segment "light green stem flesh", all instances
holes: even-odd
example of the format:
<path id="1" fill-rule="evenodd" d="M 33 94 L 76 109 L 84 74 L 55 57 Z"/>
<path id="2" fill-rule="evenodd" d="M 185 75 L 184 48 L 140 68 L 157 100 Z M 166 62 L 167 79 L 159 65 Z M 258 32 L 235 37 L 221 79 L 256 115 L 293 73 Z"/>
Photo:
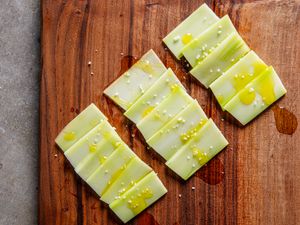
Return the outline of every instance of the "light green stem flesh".
<path id="1" fill-rule="evenodd" d="M 183 89 L 178 86 L 178 88 L 174 89 L 170 95 L 163 101 L 150 113 L 146 116 L 145 116 L 141 122 L 137 124 L 138 129 L 139 129 L 147 141 L 147 139 L 148 139 L 153 135 L 160 129 L 178 113 L 194 100 L 183 90 Z"/>
<path id="2" fill-rule="evenodd" d="M 125 116 L 135 123 L 138 123 L 146 116 L 159 104 L 163 101 L 165 97 L 169 95 L 172 91 L 172 90 L 178 86 L 184 89 L 184 88 L 181 83 L 171 69 L 170 68 L 142 95 L 124 114 Z"/>
<path id="3" fill-rule="evenodd" d="M 210 53 L 212 53 L 219 43 L 220 43 L 231 34 L 237 32 L 228 15 L 226 15 L 221 19 L 210 27 L 204 32 L 199 35 L 199 36 L 189 43 L 183 48 L 182 52 L 184 56 L 192 67 L 194 67 L 199 63 L 205 59 Z"/>
<path id="4" fill-rule="evenodd" d="M 240 123 L 244 125 L 248 123 L 267 108 L 269 106 L 285 94 L 286 90 L 277 74 L 273 68 L 274 67 L 269 67 L 255 79 L 245 86 L 245 88 L 243 89 L 224 106 L 224 109 L 236 118 Z"/>
<path id="5" fill-rule="evenodd" d="M 103 120 L 107 120 L 107 119 L 97 107 L 93 104 L 91 104 L 84 110 L 75 118 L 65 126 L 65 127 L 59 134 L 55 140 L 56 144 L 65 152 L 67 150 L 76 142 L 88 132 L 103 121 Z"/>
<path id="6" fill-rule="evenodd" d="M 249 52 L 234 65 L 221 76 L 213 82 L 210 86 L 211 89 L 218 101 L 222 108 L 241 90 L 250 82 L 254 79 L 266 69 L 267 65 L 252 51 Z"/>
<path id="7" fill-rule="evenodd" d="M 92 188 L 99 196 L 102 196 L 105 192 L 115 180 L 116 180 L 123 170 L 125 170 L 128 163 L 132 158 L 137 156 L 125 145 L 123 144 L 118 147 L 104 163 L 87 179 L 87 182 Z"/>
<path id="8" fill-rule="evenodd" d="M 125 223 L 127 222 L 153 203 L 163 196 L 163 195 L 168 192 L 157 176 L 153 171 L 147 175 L 134 186 L 130 189 L 117 200 L 111 203 L 109 206 L 118 217 Z"/>
<path id="9" fill-rule="evenodd" d="M 177 151 L 165 164 L 181 177 L 186 180 L 224 148 L 228 145 L 227 141 L 211 119 L 210 118 L 201 129 L 197 133 L 187 144 Z"/>
<path id="10" fill-rule="evenodd" d="M 114 132 L 114 131 L 110 124 L 105 120 L 104 121 L 95 127 L 85 135 L 79 140 L 70 148 L 64 153 L 66 157 L 74 167 L 77 167 L 81 161 L 85 159 L 88 155 L 92 154 L 97 151 L 101 146 L 102 142 L 101 141 L 110 135 L 110 133 Z"/>
<path id="11" fill-rule="evenodd" d="M 122 210 L 115 200 L 126 199 L 125 195 L 134 200 L 132 204 L 127 203 L 126 207 L 128 206 L 131 212 L 130 219 L 154 202 L 167 192 L 164 186 L 156 175 L 148 165 L 141 161 L 127 145 L 123 142 L 114 129 L 107 121 L 106 117 L 92 104 L 77 117 L 71 121 L 63 131 L 67 132 L 75 132 L 67 135 L 67 141 L 74 142 L 70 148 L 65 148 L 69 143 L 61 141 L 61 136 L 65 134 L 62 131 L 57 140 L 58 145 L 65 149 L 65 155 L 74 167 L 76 171 L 106 203 L 111 203 L 115 204 L 115 212 L 122 220 L 126 220 L 126 215 L 122 215 Z M 180 88 L 179 83 L 176 89 Z"/>
<path id="12" fill-rule="evenodd" d="M 249 48 L 239 35 L 237 33 L 233 33 L 226 38 L 216 49 L 201 62 L 189 72 L 202 83 L 206 88 L 214 81 L 224 73 L 232 66 L 242 57 L 250 50 Z"/>
<path id="13" fill-rule="evenodd" d="M 120 175 L 111 185 L 107 191 L 102 195 L 101 200 L 109 204 L 113 202 L 114 200 L 119 199 L 121 195 L 125 193 L 128 190 L 135 185 L 145 176 L 152 170 L 151 168 L 137 157 L 136 157 L 132 159 L 131 160 L 126 168 Z"/>
<path id="14" fill-rule="evenodd" d="M 182 22 L 163 39 L 163 41 L 177 59 L 179 59 L 182 55 L 182 51 L 185 45 L 186 45 L 196 37 L 207 29 L 213 24 L 217 22 L 219 19 L 214 13 L 206 4 L 203 4 Z"/>
<path id="15" fill-rule="evenodd" d="M 118 146 L 122 144 L 122 140 L 120 138 L 115 132 L 111 132 L 106 134 L 97 147 L 96 146 L 95 144 L 94 148 L 90 148 L 90 154 L 85 157 L 85 158 L 81 160 L 77 167 L 75 169 L 79 176 L 86 181 L 91 174 L 106 161 L 111 154 L 118 148 Z"/>
<path id="16" fill-rule="evenodd" d="M 185 145 L 206 122 L 208 118 L 203 111 L 195 99 L 189 106 L 184 109 L 175 117 L 162 128 L 146 142 L 160 155 L 167 160 L 171 157 L 176 153 L 178 149 Z"/>
<path id="17" fill-rule="evenodd" d="M 142 56 L 140 60 L 134 64 L 131 68 L 112 83 L 109 87 L 104 90 L 104 93 L 110 98 L 118 105 L 126 111 L 139 97 L 143 95 L 146 90 L 157 80 L 160 78 L 160 77 L 167 69 L 158 57 L 153 50 L 149 50 L 146 54 Z"/>

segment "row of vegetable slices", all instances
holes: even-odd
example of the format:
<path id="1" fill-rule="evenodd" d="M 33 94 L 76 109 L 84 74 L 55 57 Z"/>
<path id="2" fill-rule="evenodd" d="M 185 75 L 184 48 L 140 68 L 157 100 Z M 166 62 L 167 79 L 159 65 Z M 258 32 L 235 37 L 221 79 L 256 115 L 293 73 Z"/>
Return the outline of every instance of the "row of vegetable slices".
<path id="1" fill-rule="evenodd" d="M 272 66 L 267 66 L 247 45 L 240 36 L 236 30 L 230 19 L 227 15 L 220 19 L 214 13 L 206 4 L 203 4 L 164 38 L 163 41 L 177 59 L 184 57 L 191 66 L 190 74 L 199 80 L 206 88 L 210 88 L 214 94 L 222 109 L 227 111 L 243 125 L 248 123 L 287 92 Z"/>
<path id="2" fill-rule="evenodd" d="M 63 150 L 66 157 L 70 162 L 79 176 L 88 184 L 115 213 L 123 222 L 127 222 L 157 200 L 167 192 L 166 189 L 156 174 L 149 166 L 140 159 L 135 154 L 121 139 L 114 129 L 109 123 L 107 119 L 95 105 L 91 104 L 67 125 L 60 133 L 55 140 L 58 146 Z"/>
<path id="3" fill-rule="evenodd" d="M 228 145 L 227 141 L 211 119 L 208 119 L 196 100 L 189 96 L 184 87 L 170 68 L 166 69 L 164 65 L 152 50 L 150 50 L 126 72 L 111 84 L 104 92 L 109 97 L 117 104 L 125 110 L 125 116 L 135 123 L 149 145 L 168 162 L 165 164 L 185 180 L 192 176 L 194 173 L 224 148 Z"/>
<path id="4" fill-rule="evenodd" d="M 196 100 L 189 96 L 184 87 L 170 68 L 167 69 L 154 52 L 150 50 L 127 71 L 110 85 L 104 92 L 110 98 L 125 111 L 125 116 L 135 123 L 149 145 L 166 160 L 166 165 L 182 178 L 186 180 L 229 144 L 213 121 L 207 117 Z M 228 16 L 219 19 L 205 3 L 200 7 L 165 37 L 163 41 L 177 59 L 184 57 L 191 66 L 190 74 L 197 78 L 206 88 L 210 88 L 214 94 L 222 109 L 227 111 L 244 125 L 248 123 L 274 102 L 287 92 L 272 66 L 266 65 L 247 45 L 237 32 Z M 55 140 L 80 177 L 88 183 L 104 202 L 108 203 L 110 207 L 123 222 L 127 222 L 166 193 L 166 189 L 152 169 L 137 157 L 133 151 L 124 143 L 102 112 L 92 103 L 64 128 Z"/>

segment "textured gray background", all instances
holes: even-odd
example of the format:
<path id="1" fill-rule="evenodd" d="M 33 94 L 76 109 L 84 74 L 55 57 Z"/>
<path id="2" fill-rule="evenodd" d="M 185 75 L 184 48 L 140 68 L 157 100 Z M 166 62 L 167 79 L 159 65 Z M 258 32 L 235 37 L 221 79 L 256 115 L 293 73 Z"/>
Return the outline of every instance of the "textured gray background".
<path id="1" fill-rule="evenodd" d="M 0 0 L 0 225 L 32 225 L 37 224 L 37 198 L 38 176 L 38 106 L 39 98 L 39 57 L 40 15 L 39 0 Z"/>

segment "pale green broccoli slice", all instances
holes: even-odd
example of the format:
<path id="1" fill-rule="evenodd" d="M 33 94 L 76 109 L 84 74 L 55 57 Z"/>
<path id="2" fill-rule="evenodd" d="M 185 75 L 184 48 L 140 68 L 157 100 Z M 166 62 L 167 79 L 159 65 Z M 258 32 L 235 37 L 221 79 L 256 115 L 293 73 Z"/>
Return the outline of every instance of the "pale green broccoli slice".
<path id="1" fill-rule="evenodd" d="M 251 81 L 251 82 L 228 102 L 223 108 L 230 113 L 234 117 L 242 124 L 245 125 L 266 109 L 269 106 L 285 94 L 286 90 L 277 74 L 273 68 L 274 67 L 269 67 L 255 79 Z"/>
<path id="2" fill-rule="evenodd" d="M 191 41 L 200 34 L 202 33 L 213 24 L 217 22 L 219 19 L 215 14 L 206 4 L 203 4 L 182 22 L 163 39 L 163 41 L 177 59 L 179 59 L 182 55 L 182 49 Z"/>
<path id="3" fill-rule="evenodd" d="M 137 157 L 135 157 L 129 162 L 127 167 L 125 169 L 120 175 L 111 185 L 109 189 L 102 195 L 101 200 L 109 204 L 113 202 L 114 200 L 119 199 L 122 194 L 123 194 L 132 187 L 137 184 L 139 180 L 140 180 L 145 176 L 153 170 L 146 164 Z"/>
<path id="4" fill-rule="evenodd" d="M 222 108 L 241 90 L 250 82 L 265 70 L 268 66 L 252 51 L 251 51 L 242 58 L 234 65 L 221 76 L 217 79 L 210 85 L 210 89 L 211 89 Z"/>
<path id="5" fill-rule="evenodd" d="M 121 196 L 120 199 L 113 201 L 109 206 L 118 217 L 125 223 L 130 220 L 142 211 L 158 200 L 160 198 L 168 191 L 154 172 L 151 172 L 135 185 Z"/>
<path id="6" fill-rule="evenodd" d="M 212 25 L 205 31 L 189 43 L 183 48 L 182 52 L 185 58 L 189 63 L 193 68 L 200 62 L 204 60 L 217 46 L 219 44 L 226 38 L 231 34 L 237 32 L 228 15 L 227 15 Z"/>
<path id="7" fill-rule="evenodd" d="M 90 175 L 100 166 L 104 163 L 109 156 L 122 144 L 122 141 L 118 135 L 114 130 L 111 130 L 111 132 L 107 132 L 104 134 L 104 138 L 102 138 L 98 145 L 94 145 L 94 147 L 91 146 L 89 150 L 90 150 L 90 154 L 89 154 L 75 167 L 75 171 L 77 172 L 79 176 L 85 180 L 87 180 Z"/>
<path id="8" fill-rule="evenodd" d="M 105 95 L 112 99 L 115 103 L 125 110 L 127 110 L 139 97 L 143 95 L 146 90 L 157 80 L 160 78 L 160 77 L 167 69 L 152 49 L 142 56 L 140 60 L 135 63 L 132 67 L 117 79 L 108 87 L 104 91 Z"/>
<path id="9" fill-rule="evenodd" d="M 94 104 L 90 104 L 86 109 L 84 109 L 81 113 L 65 126 L 65 127 L 59 134 L 55 140 L 56 143 L 64 152 L 80 139 L 83 136 L 93 128 L 104 120 L 108 120 L 105 116 Z"/>
<path id="10" fill-rule="evenodd" d="M 141 120 L 137 125 L 138 128 L 141 132 L 146 140 L 150 138 L 153 135 L 169 121 L 178 113 L 183 110 L 186 106 L 190 104 L 193 100 L 183 89 L 178 86 L 176 87 L 168 97 L 157 106 L 154 110 Z"/>
<path id="11" fill-rule="evenodd" d="M 126 168 L 130 160 L 136 156 L 132 150 L 128 148 L 125 144 L 121 144 L 110 156 L 101 166 L 97 168 L 97 169 L 86 181 L 99 196 L 101 196 L 109 189 L 111 184 L 113 183 Z"/>
<path id="12" fill-rule="evenodd" d="M 246 44 L 242 39 L 237 33 L 233 33 L 226 38 L 218 47 L 214 49 L 215 50 L 189 72 L 196 78 L 207 88 L 214 81 L 228 70 L 232 66 L 243 56 L 250 51 L 249 47 Z"/>
<path id="13" fill-rule="evenodd" d="M 157 153 L 167 160 L 169 160 L 177 151 L 179 149 L 187 143 L 197 132 L 205 124 L 208 119 L 196 100 L 195 100 L 189 105 L 162 128 L 150 138 L 147 142 Z"/>
<path id="14" fill-rule="evenodd" d="M 178 87 L 179 86 L 184 89 L 184 88 L 181 83 L 171 69 L 169 68 L 138 100 L 126 111 L 124 115 L 128 118 L 135 123 L 138 123 L 146 116 L 158 105 L 171 93 L 173 89 Z"/>
<path id="15" fill-rule="evenodd" d="M 101 148 L 102 143 L 101 141 L 110 135 L 114 130 L 109 123 L 106 120 L 101 123 L 95 127 L 84 136 L 76 143 L 65 152 L 66 157 L 74 167 L 76 167 L 89 155 L 94 155 L 95 152 L 100 148 Z"/>
<path id="16" fill-rule="evenodd" d="M 228 145 L 228 143 L 224 136 L 211 119 L 209 119 L 205 124 L 190 141 L 175 153 L 166 163 L 166 165 L 182 178 L 186 180 L 190 177 L 217 154 Z"/>

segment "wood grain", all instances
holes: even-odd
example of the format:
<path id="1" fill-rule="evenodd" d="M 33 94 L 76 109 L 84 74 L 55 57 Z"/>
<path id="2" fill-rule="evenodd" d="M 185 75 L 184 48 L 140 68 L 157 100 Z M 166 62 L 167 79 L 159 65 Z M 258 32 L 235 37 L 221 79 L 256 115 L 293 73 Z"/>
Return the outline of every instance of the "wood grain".
<path id="1" fill-rule="evenodd" d="M 256 51 L 261 58 L 274 67 L 280 75 L 288 91 L 287 95 L 274 106 L 265 112 L 246 127 L 239 127 L 223 113 L 209 90 L 202 88 L 165 49 L 161 42 L 162 38 L 187 16 L 202 4 L 201 0 L 69 0 L 42 0 L 42 62 L 40 108 L 40 168 L 39 225 L 65 225 L 121 224 L 105 204 L 101 203 L 91 189 L 77 177 L 74 171 L 54 142 L 55 137 L 64 126 L 83 109 L 93 101 L 107 116 L 125 142 L 131 146 L 137 154 L 155 170 L 169 191 L 165 197 L 128 224 L 139 225 L 154 224 L 158 225 L 251 224 L 270 224 L 274 225 L 299 224 L 300 218 L 300 155 L 298 151 L 300 143 L 299 128 L 289 135 L 281 133 L 277 130 L 275 120 L 285 127 L 296 124 L 300 114 L 299 102 L 300 72 L 300 0 L 222 1 L 218 0 L 205 1 L 220 17 L 228 13 L 237 29 L 252 49 Z M 134 125 L 123 116 L 121 110 L 102 94 L 105 87 L 118 77 L 120 70 L 130 66 L 131 60 L 121 62 L 126 55 L 139 57 L 152 47 L 167 66 L 172 68 L 192 96 L 197 99 L 207 114 L 214 119 L 230 143 L 228 147 L 187 182 L 183 182 L 167 169 L 162 159 L 146 148 L 146 144 Z M 278 106 L 283 107 L 291 113 L 286 117 L 284 113 L 278 113 Z M 92 65 L 88 66 L 90 60 Z"/>

